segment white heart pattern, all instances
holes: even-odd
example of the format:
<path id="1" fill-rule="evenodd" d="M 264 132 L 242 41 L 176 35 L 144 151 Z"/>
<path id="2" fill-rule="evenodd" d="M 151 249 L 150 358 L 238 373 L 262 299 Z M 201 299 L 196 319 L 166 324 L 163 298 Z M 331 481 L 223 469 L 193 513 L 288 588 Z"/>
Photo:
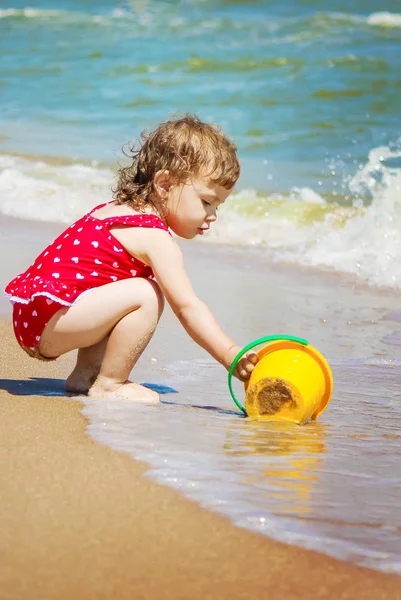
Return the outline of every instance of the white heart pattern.
<path id="1" fill-rule="evenodd" d="M 57 262 L 60 262 L 60 258 L 59 257 L 55 257 L 54 260 L 55 264 Z"/>
<path id="2" fill-rule="evenodd" d="M 98 276 L 98 273 L 95 271 L 94 271 L 90 274 L 93 276 Z"/>
<path id="3" fill-rule="evenodd" d="M 95 226 L 95 227 L 96 230 L 100 230 L 104 227 L 101 225 L 99 226 Z"/>
<path id="4" fill-rule="evenodd" d="M 57 279 L 61 276 L 60 275 L 59 273 L 52 273 L 52 276 Z"/>
<path id="5" fill-rule="evenodd" d="M 117 279 L 117 277 L 115 276 L 110 276 L 110 278 L 114 281 L 118 280 Z"/>
<path id="6" fill-rule="evenodd" d="M 61 244 L 55 248 L 58 250 L 61 249 L 62 245 Z"/>
<path id="7" fill-rule="evenodd" d="M 73 245 L 79 245 L 80 243 L 80 241 L 76 239 L 75 239 L 73 243 Z"/>
<path id="8" fill-rule="evenodd" d="M 76 278 L 81 280 L 85 278 L 84 277 L 82 274 L 78 273 L 76 274 Z"/>
<path id="9" fill-rule="evenodd" d="M 23 323 L 24 328 L 27 328 L 28 327 L 28 323 L 26 322 Z"/>
<path id="10" fill-rule="evenodd" d="M 96 241 L 92 241 L 91 243 L 96 249 L 99 245 L 99 242 Z"/>
<path id="11" fill-rule="evenodd" d="M 40 341 L 40 336 L 37 336 L 35 337 L 36 341 Z"/>
<path id="12" fill-rule="evenodd" d="M 46 299 L 46 303 L 49 305 L 51 305 L 53 302 L 54 301 L 50 299 Z M 44 287 L 46 287 L 45 285 Z"/>
<path id="13" fill-rule="evenodd" d="M 98 265 L 102 264 L 102 261 L 98 260 L 99 259 L 94 259 L 95 264 L 99 264 Z"/>
<path id="14" fill-rule="evenodd" d="M 80 232 L 84 229 L 81 227 L 76 230 L 79 232 Z"/>
<path id="15" fill-rule="evenodd" d="M 112 266 L 115 268 L 119 268 L 119 264 L 116 262 L 114 262 Z"/>
<path id="16" fill-rule="evenodd" d="M 77 257 L 72 257 L 71 259 L 73 262 L 77 264 L 79 262 L 79 258 Z"/>
<path id="17" fill-rule="evenodd" d="M 135 270 L 130 270 L 131 275 L 134 277 L 137 275 L 137 271 Z"/>
<path id="18" fill-rule="evenodd" d="M 32 316 L 37 316 L 37 312 L 35 309 L 32 313 Z"/>

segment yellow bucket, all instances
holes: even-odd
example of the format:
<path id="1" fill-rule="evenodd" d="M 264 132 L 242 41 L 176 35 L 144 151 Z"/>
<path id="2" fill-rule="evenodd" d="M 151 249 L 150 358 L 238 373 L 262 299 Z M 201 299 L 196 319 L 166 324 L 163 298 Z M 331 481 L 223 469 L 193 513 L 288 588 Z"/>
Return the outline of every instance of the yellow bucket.
<path id="1" fill-rule="evenodd" d="M 328 404 L 332 393 L 333 383 L 331 370 L 325 358 L 313 347 L 304 340 L 287 336 L 280 339 L 279 336 L 272 336 L 273 340 L 258 351 L 259 360 L 251 374 L 250 378 L 244 385 L 246 393 L 245 402 L 245 409 L 239 404 L 232 393 L 235 403 L 251 418 L 257 420 L 282 420 L 300 423 L 310 420 L 314 420 L 324 411 Z M 253 344 L 249 344 L 236 359 L 235 365 L 239 359 Z M 261 338 L 267 340 L 272 338 Z"/>

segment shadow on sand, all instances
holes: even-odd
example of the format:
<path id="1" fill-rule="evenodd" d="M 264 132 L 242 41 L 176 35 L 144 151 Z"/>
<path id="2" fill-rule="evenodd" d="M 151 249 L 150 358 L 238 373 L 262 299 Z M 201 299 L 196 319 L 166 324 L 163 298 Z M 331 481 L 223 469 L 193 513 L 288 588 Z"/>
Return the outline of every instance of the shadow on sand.
<path id="1" fill-rule="evenodd" d="M 0 379 L 0 388 L 13 395 L 22 396 L 30 396 L 67 397 L 80 397 L 77 395 L 66 393 L 64 387 L 66 381 L 62 379 L 31 377 L 33 378 L 16 380 L 12 379 Z M 238 411 L 226 409 L 220 408 L 222 407 L 198 405 L 193 404 L 189 405 L 185 405 L 178 402 L 170 401 L 163 399 L 162 404 L 169 404 L 186 408 L 195 408 L 205 410 L 214 411 L 223 414 L 239 416 L 245 416 Z M 178 393 L 178 390 L 165 385 L 147 382 L 141 384 L 163 395 Z"/>

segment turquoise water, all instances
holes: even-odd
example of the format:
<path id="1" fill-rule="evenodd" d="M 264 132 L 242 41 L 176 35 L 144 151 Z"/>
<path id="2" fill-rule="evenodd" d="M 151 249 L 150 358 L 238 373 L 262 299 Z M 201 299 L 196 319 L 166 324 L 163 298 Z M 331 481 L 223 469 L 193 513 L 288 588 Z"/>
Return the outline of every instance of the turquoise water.
<path id="1" fill-rule="evenodd" d="M 12 2 L 0 10 L 1 100 L 2 151 L 111 159 L 125 142 L 174 113 L 193 112 L 222 125 L 237 143 L 244 163 L 244 179 L 257 188 L 282 191 L 289 185 L 313 185 L 334 194 L 340 193 L 344 174 L 352 174 L 373 147 L 396 144 L 400 134 L 399 107 L 401 76 L 399 65 L 399 44 L 401 40 L 401 16 L 397 0 L 387 1 L 383 7 L 372 1 L 279 2 L 175 1 L 100 2 L 63 0 L 57 3 L 41 0 L 28 9 L 25 2 Z"/>
<path id="2" fill-rule="evenodd" d="M 135 139 L 141 131 L 177 114 L 193 112 L 222 126 L 237 143 L 243 169 L 238 188 L 242 194 L 225 209 L 214 242 L 264 246 L 272 258 L 344 271 L 375 285 L 398 287 L 401 275 L 400 200 L 401 146 L 400 105 L 401 77 L 399 58 L 401 35 L 401 12 L 397 0 L 383 2 L 326 0 L 241 2 L 222 0 L 101 2 L 62 0 L 57 3 L 41 0 L 31 7 L 21 0 L 11 1 L 0 9 L 0 212 L 42 220 L 69 221 L 101 199 L 109 200 L 115 164 L 122 157 L 121 146 Z"/>
<path id="3" fill-rule="evenodd" d="M 149 407 L 89 398 L 84 400 L 89 434 L 97 441 L 150 464 L 149 476 L 209 508 L 222 513 L 238 525 L 285 542 L 316 550 L 341 559 L 389 572 L 401 573 L 401 482 L 400 469 L 401 449 L 400 360 L 400 315 L 398 295 L 358 286 L 354 288 L 337 276 L 309 271 L 301 275 L 288 267 L 272 267 L 258 250 L 242 255 L 240 250 L 204 248 L 203 252 L 196 250 L 196 283 L 224 327 L 238 340 L 249 341 L 266 332 L 296 333 L 310 341 L 327 357 L 333 372 L 334 392 L 327 409 L 316 422 L 305 424 L 255 422 L 244 418 L 230 398 L 225 370 L 198 348 L 178 326 L 176 318 L 168 313 L 163 316 L 162 325 L 133 373 L 137 381 L 158 383 L 164 392 L 161 405 Z M 235 395 L 244 402 L 244 390 L 239 382 L 234 382 Z M 213 290 L 199 284 L 210 277 L 213 259 Z"/>

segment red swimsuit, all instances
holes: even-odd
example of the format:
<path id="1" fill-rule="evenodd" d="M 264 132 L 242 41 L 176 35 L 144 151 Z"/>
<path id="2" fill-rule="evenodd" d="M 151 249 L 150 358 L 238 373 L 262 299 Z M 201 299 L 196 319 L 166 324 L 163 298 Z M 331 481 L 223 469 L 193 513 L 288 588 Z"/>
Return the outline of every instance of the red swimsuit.
<path id="1" fill-rule="evenodd" d="M 151 214 L 144 214 L 116 216 L 100 220 L 92 216 L 93 212 L 103 207 L 106 203 L 96 207 L 73 224 L 42 252 L 28 269 L 10 282 L 5 290 L 14 306 L 13 313 L 14 332 L 20 345 L 28 354 L 37 358 L 42 358 L 38 349 L 41 334 L 52 316 L 61 308 L 71 306 L 84 293 L 94 288 L 116 281 L 133 277 L 152 278 L 153 274 L 151 268 L 129 254 L 109 230 L 110 226 L 159 228 L 168 231 L 168 228 L 159 217 Z"/>

